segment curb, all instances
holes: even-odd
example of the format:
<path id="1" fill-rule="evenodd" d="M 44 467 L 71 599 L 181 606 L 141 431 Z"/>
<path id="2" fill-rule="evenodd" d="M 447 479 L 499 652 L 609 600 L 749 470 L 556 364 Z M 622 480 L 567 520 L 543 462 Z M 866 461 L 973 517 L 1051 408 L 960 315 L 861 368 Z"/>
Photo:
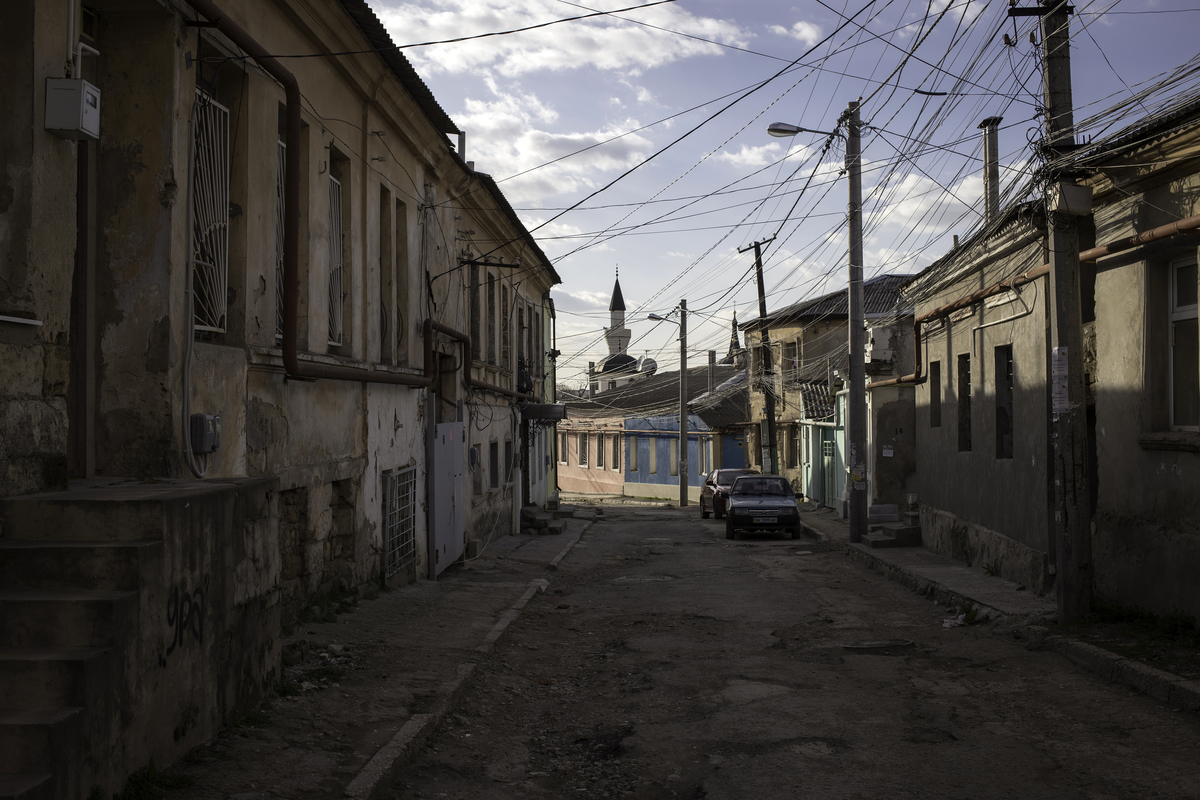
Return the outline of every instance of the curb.
<path id="1" fill-rule="evenodd" d="M 583 534 L 596 520 L 589 520 L 575 537 L 566 545 L 562 551 L 555 556 L 547 566 L 547 570 L 557 571 L 559 563 L 581 539 Z"/>
<path id="2" fill-rule="evenodd" d="M 443 698 L 432 712 L 413 715 L 389 741 L 378 751 L 345 788 L 343 796 L 357 800 L 377 800 L 389 791 L 399 776 L 402 765 L 415 755 L 454 707 L 475 670 L 475 663 L 464 663 L 457 666 L 455 677 L 442 684 L 441 691 Z M 499 619 L 486 636 L 484 643 L 475 648 L 475 652 L 485 653 L 489 652 L 511 622 L 518 618 L 523 609 L 536 593 L 547 591 L 549 583 L 546 579 L 539 578 L 531 581 L 525 592 Z M 578 538 L 555 558 L 555 563 L 566 554 Z"/>
<path id="3" fill-rule="evenodd" d="M 1090 644 L 1052 633 L 1046 627 L 1031 625 L 1019 630 L 1018 637 L 1034 648 L 1048 648 L 1057 651 L 1073 663 L 1095 674 L 1105 680 L 1131 688 L 1177 710 L 1200 715 L 1200 681 L 1188 680 L 1129 659 Z"/>

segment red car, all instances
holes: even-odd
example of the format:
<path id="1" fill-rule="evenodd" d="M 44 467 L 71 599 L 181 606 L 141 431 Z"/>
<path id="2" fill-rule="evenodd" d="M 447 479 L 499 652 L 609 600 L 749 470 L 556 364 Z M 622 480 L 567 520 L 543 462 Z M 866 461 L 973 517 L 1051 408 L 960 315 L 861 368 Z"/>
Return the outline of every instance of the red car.
<path id="1" fill-rule="evenodd" d="M 746 468 L 728 468 L 715 470 L 709 474 L 701 491 L 699 504 L 702 518 L 707 519 L 712 513 L 718 519 L 724 519 L 731 486 L 735 479 L 741 475 L 754 474 L 759 474 L 757 470 Z"/>

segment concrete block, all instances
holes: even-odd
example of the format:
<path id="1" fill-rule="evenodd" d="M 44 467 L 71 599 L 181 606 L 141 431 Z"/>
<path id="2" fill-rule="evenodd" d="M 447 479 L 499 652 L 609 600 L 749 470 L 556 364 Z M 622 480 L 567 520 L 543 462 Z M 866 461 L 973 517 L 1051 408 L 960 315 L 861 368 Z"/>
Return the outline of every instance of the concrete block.
<path id="1" fill-rule="evenodd" d="M 138 594 L 132 591 L 120 592 L 42 589 L 38 590 L 0 590 L 0 642 L 7 646 L 28 647 L 104 647 L 114 645 L 117 637 L 136 629 Z"/>
<path id="2" fill-rule="evenodd" d="M 898 522 L 900 518 L 898 505 L 893 504 L 882 504 L 878 505 L 870 505 L 868 509 L 868 523 Z"/>
<path id="3" fill-rule="evenodd" d="M 549 523 L 544 530 L 538 532 L 545 535 L 558 535 L 563 533 L 568 525 L 568 521 L 565 519 L 556 519 Z"/>
<path id="4" fill-rule="evenodd" d="M 572 519 L 578 519 L 591 521 L 595 520 L 597 513 L 594 508 L 589 508 L 584 507 L 580 508 L 576 508 L 572 515 Z"/>
<path id="5" fill-rule="evenodd" d="M 143 565 L 162 558 L 163 541 L 151 541 L 120 543 L 62 542 L 29 542 L 0 540 L 0 584 L 11 589 L 59 589 L 63 588 L 108 591 L 130 591 L 139 589 Z"/>
<path id="6" fill-rule="evenodd" d="M 66 768 L 79 758 L 79 738 L 80 718 L 85 710 L 79 707 L 54 707 L 46 708 L 0 709 L 0 774 L 55 772 Z"/>
<path id="7" fill-rule="evenodd" d="M 0 647 L 0 708 L 73 707 L 83 706 L 90 692 L 104 686 L 104 675 L 107 671 L 107 650 L 103 648 L 30 648 Z"/>

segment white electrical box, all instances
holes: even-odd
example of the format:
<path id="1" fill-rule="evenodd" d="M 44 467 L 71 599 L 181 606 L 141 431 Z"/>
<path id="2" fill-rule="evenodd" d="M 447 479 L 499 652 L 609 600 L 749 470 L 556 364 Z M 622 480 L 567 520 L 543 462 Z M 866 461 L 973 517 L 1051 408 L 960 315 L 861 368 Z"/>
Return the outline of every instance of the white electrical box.
<path id="1" fill-rule="evenodd" d="M 83 79 L 48 78 L 46 83 L 45 130 L 67 139 L 98 139 L 100 119 L 100 90 Z"/>

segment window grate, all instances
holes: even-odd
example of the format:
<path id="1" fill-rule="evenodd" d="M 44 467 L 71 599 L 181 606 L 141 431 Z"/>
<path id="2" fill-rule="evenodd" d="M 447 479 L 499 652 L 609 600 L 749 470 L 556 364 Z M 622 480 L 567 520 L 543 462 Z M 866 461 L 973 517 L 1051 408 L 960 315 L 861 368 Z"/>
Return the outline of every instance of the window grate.
<path id="1" fill-rule="evenodd" d="M 341 183 L 330 175 L 329 194 L 330 225 L 329 246 L 328 308 L 328 344 L 341 346 L 343 338 L 343 250 L 342 227 L 342 190 Z"/>
<path id="2" fill-rule="evenodd" d="M 230 179 L 229 110 L 197 88 L 193 145 L 192 191 L 192 238 L 194 321 L 196 330 L 219 333 L 225 332 L 227 314 L 229 199 Z"/>
<path id="3" fill-rule="evenodd" d="M 416 466 L 384 474 L 384 511 L 385 529 L 384 533 L 385 577 L 389 578 L 404 570 L 410 570 L 416 563 L 415 528 L 416 486 Z"/>

